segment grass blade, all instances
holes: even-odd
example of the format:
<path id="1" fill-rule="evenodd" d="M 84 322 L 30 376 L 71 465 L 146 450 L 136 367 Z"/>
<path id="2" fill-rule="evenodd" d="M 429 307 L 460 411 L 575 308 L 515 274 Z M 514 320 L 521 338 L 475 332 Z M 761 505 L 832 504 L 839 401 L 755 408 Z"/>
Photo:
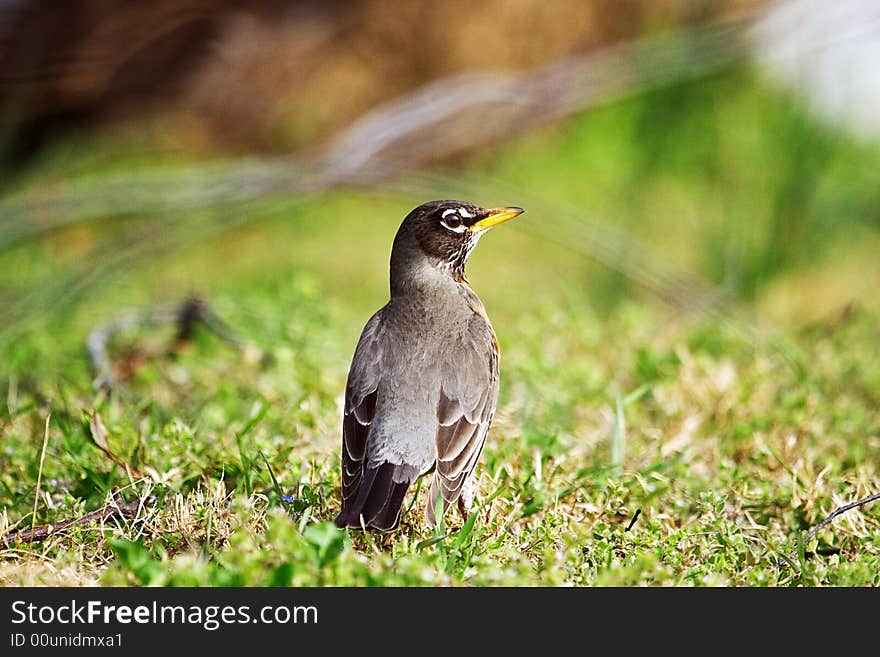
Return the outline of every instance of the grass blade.
<path id="1" fill-rule="evenodd" d="M 251 465 L 250 460 L 246 457 L 244 449 L 243 440 L 263 418 L 268 410 L 269 405 L 262 401 L 259 411 L 250 418 L 241 431 L 236 433 L 236 443 L 238 448 L 242 469 L 242 474 L 245 486 L 245 492 L 249 497 L 252 492 L 252 487 L 250 475 L 250 469 Z"/>

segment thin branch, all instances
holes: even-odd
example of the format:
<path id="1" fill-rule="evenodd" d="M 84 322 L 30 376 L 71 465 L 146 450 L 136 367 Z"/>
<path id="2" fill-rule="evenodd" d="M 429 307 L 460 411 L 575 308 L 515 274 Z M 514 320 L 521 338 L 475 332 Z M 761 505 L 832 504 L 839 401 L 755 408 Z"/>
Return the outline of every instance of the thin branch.
<path id="1" fill-rule="evenodd" d="M 827 526 L 836 518 L 842 514 L 850 510 L 880 499 L 880 493 L 876 493 L 843 506 L 836 509 L 821 522 L 806 534 L 802 538 L 800 543 L 804 545 L 820 531 Z M 796 548 L 776 562 L 776 568 L 781 568 L 783 561 L 787 562 L 789 565 L 793 564 L 791 560 L 796 558 L 799 549 Z"/>
<path id="2" fill-rule="evenodd" d="M 95 378 L 93 387 L 107 391 L 115 387 L 118 382 L 113 372 L 113 364 L 109 354 L 108 344 L 115 335 L 125 331 L 143 327 L 170 325 L 176 325 L 176 342 L 190 341 L 195 325 L 201 324 L 223 341 L 242 353 L 258 353 L 264 363 L 270 356 L 241 338 L 210 308 L 205 300 L 198 296 L 194 296 L 177 305 L 165 305 L 143 312 L 129 312 L 100 324 L 88 335 L 86 347 Z"/>
<path id="3" fill-rule="evenodd" d="M 108 352 L 108 344 L 115 335 L 131 329 L 147 326 L 155 326 L 175 322 L 178 316 L 174 306 L 163 306 L 147 312 L 129 312 L 101 324 L 91 331 L 87 338 L 86 347 L 90 363 L 95 376 L 93 384 L 96 389 L 111 390 L 118 381 L 113 373 L 112 361 Z"/>
<path id="4" fill-rule="evenodd" d="M 100 509 L 90 512 L 78 518 L 47 524 L 27 529 L 15 530 L 8 532 L 0 537 L 0 548 L 8 548 L 16 544 L 39 542 L 69 527 L 79 525 L 87 525 L 97 522 L 102 523 L 115 518 L 128 520 L 136 517 L 144 500 L 138 499 L 128 503 L 124 502 L 119 494 L 115 493 L 112 498 L 111 502 Z M 150 498 L 145 502 L 153 503 L 156 498 Z"/>

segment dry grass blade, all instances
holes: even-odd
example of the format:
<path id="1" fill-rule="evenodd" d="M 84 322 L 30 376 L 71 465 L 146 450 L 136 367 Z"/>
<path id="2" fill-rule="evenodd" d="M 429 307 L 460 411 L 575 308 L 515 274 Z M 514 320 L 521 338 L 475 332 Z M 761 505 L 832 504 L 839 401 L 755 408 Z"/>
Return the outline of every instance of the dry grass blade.
<path id="1" fill-rule="evenodd" d="M 48 441 L 49 435 L 49 429 L 51 417 L 51 413 L 46 416 L 44 435 L 40 457 L 33 510 L 32 517 L 31 528 L 35 526 L 41 485 L 43 468 Z"/>
<path id="2" fill-rule="evenodd" d="M 90 435 L 95 445 L 115 463 L 123 468 L 130 476 L 141 477 L 145 476 L 143 473 L 123 459 L 118 456 L 111 450 L 107 441 L 109 433 L 104 425 L 98 412 L 94 410 L 89 415 L 89 421 Z"/>

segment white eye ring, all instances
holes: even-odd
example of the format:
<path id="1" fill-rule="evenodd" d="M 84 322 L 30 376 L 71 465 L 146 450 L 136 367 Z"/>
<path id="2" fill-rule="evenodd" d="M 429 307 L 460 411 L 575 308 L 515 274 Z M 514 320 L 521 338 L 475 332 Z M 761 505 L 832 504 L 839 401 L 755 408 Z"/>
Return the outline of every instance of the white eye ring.
<path id="1" fill-rule="evenodd" d="M 444 216 L 440 224 L 449 230 L 456 233 L 462 233 L 467 230 L 467 226 L 463 222 L 460 216 L 453 211 L 451 214 L 444 213 Z"/>
<path id="2" fill-rule="evenodd" d="M 464 233 L 467 229 L 463 222 L 462 217 L 473 218 L 474 215 L 464 208 L 447 208 L 442 214 L 441 224 L 447 229 L 457 233 Z M 457 225 L 451 225 L 445 221 L 448 216 L 454 216 L 458 221 Z M 455 223 L 454 218 L 451 222 Z"/>
<path id="3" fill-rule="evenodd" d="M 465 208 L 448 208 L 441 214 L 444 218 L 451 213 L 455 213 L 461 216 L 461 217 L 472 218 L 475 216 Z"/>

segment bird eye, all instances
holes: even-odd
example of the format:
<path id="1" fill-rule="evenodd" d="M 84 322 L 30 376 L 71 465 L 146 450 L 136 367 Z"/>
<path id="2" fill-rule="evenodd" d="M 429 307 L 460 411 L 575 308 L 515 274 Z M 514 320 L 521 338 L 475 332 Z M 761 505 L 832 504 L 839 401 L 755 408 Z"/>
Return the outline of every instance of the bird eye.
<path id="1" fill-rule="evenodd" d="M 453 229 L 460 227 L 462 223 L 461 217 L 456 213 L 450 213 L 443 218 L 443 222 L 448 228 Z"/>

